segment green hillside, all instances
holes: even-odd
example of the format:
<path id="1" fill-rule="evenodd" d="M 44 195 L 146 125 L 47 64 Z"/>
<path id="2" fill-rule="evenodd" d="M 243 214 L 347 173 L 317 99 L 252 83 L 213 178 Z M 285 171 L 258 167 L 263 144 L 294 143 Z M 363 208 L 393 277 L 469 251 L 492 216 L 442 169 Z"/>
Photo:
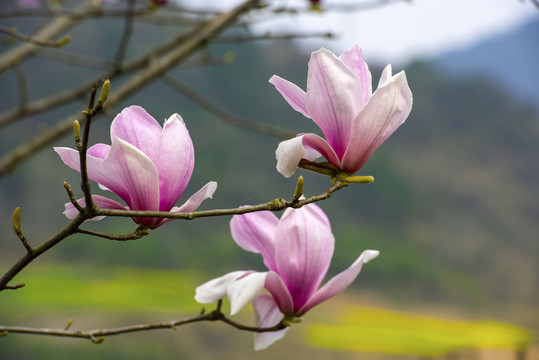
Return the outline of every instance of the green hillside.
<path id="1" fill-rule="evenodd" d="M 414 98 L 414 107 L 408 120 L 374 155 L 361 174 L 375 176 L 373 184 L 351 186 L 320 204 L 331 219 L 337 242 L 330 274 L 349 266 L 365 248 L 379 249 L 382 253 L 358 278 L 356 289 L 386 297 L 394 304 L 437 303 L 474 310 L 478 317 L 487 316 L 529 327 L 539 328 L 535 302 L 539 296 L 538 278 L 539 270 L 538 254 L 539 172 L 537 157 L 539 150 L 538 114 L 529 107 L 513 101 L 486 78 L 454 79 L 436 71 L 427 63 L 415 63 L 405 67 Z M 292 197 L 296 179 L 284 179 L 275 170 L 274 150 L 280 140 L 226 125 L 162 83 L 155 83 L 128 103 L 142 105 L 160 121 L 176 111 L 185 119 L 195 146 L 196 156 L 195 171 L 184 200 L 211 179 L 220 185 L 213 199 L 204 203 L 204 209 L 262 203 L 277 197 Z M 182 269 L 197 269 L 212 276 L 238 269 L 262 269 L 260 258 L 239 249 L 230 238 L 227 218 L 171 222 L 141 240 L 123 243 L 75 235 L 42 257 L 45 262 L 70 262 L 97 269 L 101 266 L 135 266 Z M 312 123 L 291 109 L 267 81 L 274 73 L 305 87 L 307 55 L 288 43 L 270 43 L 270 45 L 219 46 L 212 49 L 215 56 L 234 51 L 237 60 L 225 67 L 174 70 L 174 74 L 227 111 L 297 132 L 317 131 Z M 28 162 L 9 177 L 0 179 L 0 269 L 5 270 L 24 251 L 15 236 L 10 235 L 11 214 L 15 206 L 22 206 L 23 230 L 32 243 L 38 243 L 65 223 L 62 213 L 66 198 L 62 185 L 63 180 L 78 184 L 77 174 L 63 165 L 51 149 Z M 115 233 L 130 233 L 136 226 L 128 219 L 107 219 L 87 226 Z M 305 194 L 312 195 L 322 192 L 330 185 L 329 180 L 313 173 L 297 171 L 305 177 Z M 110 119 L 99 119 L 91 142 L 108 141 L 107 128 Z M 13 133 L 29 127 L 25 124 L 0 132 L 2 150 L 13 140 Z M 380 67 L 372 66 L 376 85 Z M 65 139 L 59 145 L 72 147 L 72 139 Z M 20 274 L 19 281 L 24 281 L 31 266 Z"/>

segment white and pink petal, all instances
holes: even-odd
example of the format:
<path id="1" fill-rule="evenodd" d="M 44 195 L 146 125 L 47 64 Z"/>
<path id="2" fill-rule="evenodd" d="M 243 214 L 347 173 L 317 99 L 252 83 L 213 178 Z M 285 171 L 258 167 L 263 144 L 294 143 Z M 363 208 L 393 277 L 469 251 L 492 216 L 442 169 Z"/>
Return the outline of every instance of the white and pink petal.
<path id="1" fill-rule="evenodd" d="M 249 271 L 235 271 L 226 274 L 222 276 L 211 280 L 197 287 L 195 291 L 195 300 L 200 303 L 205 304 L 211 304 L 216 302 L 222 299 L 227 296 L 228 287 L 239 278 L 245 275 Z"/>
<path id="2" fill-rule="evenodd" d="M 283 318 L 283 316 L 275 302 L 271 296 L 264 294 L 254 298 L 253 305 L 255 313 L 255 324 L 257 327 L 264 328 L 272 327 L 278 324 Z M 289 328 L 286 328 L 281 330 L 258 333 L 255 333 L 255 350 L 261 350 L 265 349 L 285 335 Z"/>
<path id="3" fill-rule="evenodd" d="M 263 291 L 267 274 L 267 272 L 248 272 L 229 285 L 227 289 L 227 295 L 230 301 L 231 308 L 229 314 L 234 315 L 238 313 Z"/>

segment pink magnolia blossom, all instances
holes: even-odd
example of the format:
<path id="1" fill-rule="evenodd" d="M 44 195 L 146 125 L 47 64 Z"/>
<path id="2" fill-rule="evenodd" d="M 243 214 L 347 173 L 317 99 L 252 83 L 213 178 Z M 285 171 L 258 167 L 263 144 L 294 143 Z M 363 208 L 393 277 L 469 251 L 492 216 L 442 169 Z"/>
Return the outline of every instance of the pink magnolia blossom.
<path id="1" fill-rule="evenodd" d="M 360 272 L 362 265 L 379 255 L 377 250 L 365 250 L 350 267 L 337 275 L 320 288 L 320 285 L 328 270 L 334 249 L 334 239 L 329 221 L 323 211 L 316 204 L 310 204 L 298 209 L 287 209 L 279 220 L 272 212 L 265 211 L 233 216 L 231 223 L 231 230 L 233 238 L 239 246 L 248 251 L 261 254 L 268 272 L 234 271 L 197 287 L 195 299 L 201 303 L 212 303 L 228 296 L 231 306 L 231 314 L 235 315 L 252 300 L 254 308 L 256 325 L 260 327 L 270 327 L 279 323 L 285 315 L 289 318 L 300 317 L 316 305 L 338 294 L 348 287 Z M 287 329 L 255 334 L 255 349 L 264 349 L 283 336 Z M 270 293 L 260 294 L 264 288 Z"/>
<path id="2" fill-rule="evenodd" d="M 313 160 L 321 156 L 340 170 L 353 174 L 359 171 L 378 147 L 403 123 L 411 111 L 412 103 L 412 94 L 408 86 L 404 71 L 392 76 L 391 64 L 383 70 L 377 90 L 372 93 L 371 74 L 363 59 L 361 49 L 355 46 L 338 57 L 324 48 L 312 53 L 308 66 L 307 91 L 303 91 L 293 83 L 274 75 L 270 81 L 293 108 L 305 116 L 312 119 L 322 130 L 325 139 L 313 133 L 300 134 L 295 138 L 281 142 L 276 150 L 277 170 L 286 177 L 291 177 L 301 159 Z"/>
<path id="3" fill-rule="evenodd" d="M 174 206 L 184 191 L 192 175 L 194 164 L 194 151 L 192 142 L 182 118 L 177 114 L 172 115 L 161 127 L 157 121 L 142 108 L 138 106 L 130 106 L 117 115 L 111 125 L 111 146 L 104 144 L 96 144 L 87 150 L 87 170 L 89 179 L 97 182 L 101 188 L 115 193 L 126 203 L 127 207 L 111 199 L 96 194 L 91 197 L 99 207 L 110 209 L 185 212 L 191 212 L 197 209 L 205 198 L 211 198 L 217 187 L 216 182 L 209 182 L 184 203 L 180 208 Z M 80 172 L 79 151 L 63 147 L 54 148 L 66 165 Z M 151 218 L 134 218 L 135 222 L 155 228 L 172 219 Z M 78 210 L 69 202 L 64 213 L 69 219 L 77 216 Z M 85 205 L 84 199 L 79 199 L 79 204 Z"/>

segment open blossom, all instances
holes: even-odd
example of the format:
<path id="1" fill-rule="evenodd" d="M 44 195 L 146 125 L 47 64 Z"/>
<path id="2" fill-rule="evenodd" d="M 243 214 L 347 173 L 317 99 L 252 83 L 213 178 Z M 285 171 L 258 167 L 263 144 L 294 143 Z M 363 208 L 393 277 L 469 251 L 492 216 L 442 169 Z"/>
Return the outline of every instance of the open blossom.
<path id="1" fill-rule="evenodd" d="M 110 209 L 156 211 L 189 212 L 196 210 L 205 199 L 212 196 L 218 185 L 214 182 L 209 182 L 178 208 L 174 206 L 184 191 L 192 175 L 194 164 L 194 151 L 192 142 L 182 118 L 177 114 L 172 115 L 161 127 L 157 121 L 142 108 L 138 106 L 130 106 L 117 115 L 111 125 L 111 146 L 104 144 L 96 144 L 87 150 L 87 170 L 89 179 L 97 182 L 101 188 L 117 194 L 128 206 L 125 206 L 111 199 L 97 195 L 91 196 L 98 207 Z M 63 147 L 54 148 L 66 165 L 80 172 L 79 151 Z M 155 228 L 172 219 L 151 218 L 134 218 L 135 222 Z M 69 202 L 66 206 L 65 216 L 73 219 L 79 211 Z M 84 206 L 84 199 L 79 199 L 79 203 Z"/>
<path id="2" fill-rule="evenodd" d="M 338 57 L 324 48 L 312 53 L 308 66 L 307 92 L 292 83 L 275 75 L 269 80 L 293 108 L 316 123 L 323 132 L 325 139 L 313 133 L 300 134 L 295 138 L 281 142 L 276 150 L 277 170 L 286 177 L 290 177 L 295 171 L 296 167 L 302 158 L 312 161 L 321 155 L 330 163 L 341 170 L 353 175 L 362 168 L 373 153 L 406 119 L 412 108 L 412 94 L 408 86 L 404 71 L 393 76 L 390 64 L 383 71 L 376 91 L 372 92 L 371 73 L 363 59 L 361 49 L 355 46 Z"/>
<path id="3" fill-rule="evenodd" d="M 253 302 L 256 325 L 260 327 L 270 327 L 279 323 L 285 315 L 289 318 L 300 317 L 316 305 L 340 293 L 350 285 L 360 272 L 362 265 L 379 255 L 377 250 L 365 250 L 350 267 L 337 275 L 320 288 L 320 285 L 328 270 L 334 249 L 334 239 L 329 221 L 323 211 L 316 204 L 310 204 L 298 209 L 287 209 L 279 220 L 272 212 L 265 211 L 233 216 L 231 223 L 231 232 L 236 243 L 245 250 L 260 254 L 268 271 L 264 272 L 246 271 L 234 271 L 197 287 L 195 299 L 201 303 L 212 303 L 228 296 L 231 306 L 231 315 L 236 314 L 250 302 Z M 274 332 L 255 333 L 255 349 L 264 349 L 283 336 L 287 329 Z M 260 293 L 265 288 L 269 294 Z"/>

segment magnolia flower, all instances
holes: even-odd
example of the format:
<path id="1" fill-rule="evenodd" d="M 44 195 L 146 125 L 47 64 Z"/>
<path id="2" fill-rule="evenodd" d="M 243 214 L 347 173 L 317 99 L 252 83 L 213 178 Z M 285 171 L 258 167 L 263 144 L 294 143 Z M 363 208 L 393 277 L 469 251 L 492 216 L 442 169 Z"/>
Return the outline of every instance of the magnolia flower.
<path id="1" fill-rule="evenodd" d="M 104 144 L 96 144 L 87 150 L 87 170 L 89 179 L 97 182 L 101 188 L 115 193 L 126 203 L 127 207 L 111 199 L 96 194 L 91 197 L 99 207 L 110 209 L 182 212 L 191 212 L 197 209 L 205 198 L 211 198 L 217 187 L 216 182 L 210 182 L 197 192 L 180 207 L 174 206 L 184 191 L 191 177 L 194 165 L 194 153 L 192 141 L 181 117 L 177 114 L 172 115 L 164 124 L 163 129 L 155 119 L 139 106 L 132 106 L 125 109 L 115 117 L 111 125 L 111 146 Z M 54 148 L 66 165 L 80 172 L 79 151 L 63 147 Z M 135 222 L 146 225 L 151 228 L 155 228 L 172 219 L 150 218 L 134 218 Z M 64 213 L 69 219 L 77 216 L 78 210 L 69 202 Z M 85 200 L 80 198 L 79 203 L 85 207 Z"/>
<path id="2" fill-rule="evenodd" d="M 372 93 L 371 74 L 363 59 L 361 49 L 355 46 L 338 57 L 324 48 L 312 53 L 308 66 L 307 91 L 305 92 L 293 83 L 274 75 L 270 81 L 293 108 L 305 116 L 312 119 L 322 130 L 325 139 L 312 133 L 300 134 L 295 138 L 281 142 L 276 150 L 277 170 L 286 177 L 291 177 L 301 159 L 314 160 L 321 155 L 331 164 L 341 170 L 352 175 L 362 168 L 373 153 L 406 119 L 412 108 L 412 97 L 404 71 L 392 76 L 391 64 L 383 70 L 377 90 Z"/>
<path id="3" fill-rule="evenodd" d="M 253 302 L 256 326 L 269 327 L 276 325 L 286 316 L 289 320 L 302 316 L 316 305 L 338 294 L 348 287 L 357 276 L 363 264 L 378 256 L 378 250 L 365 250 L 350 267 L 334 277 L 320 289 L 320 285 L 328 270 L 334 248 L 334 239 L 329 221 L 323 211 L 316 204 L 310 204 L 298 209 L 287 209 L 280 220 L 271 212 L 265 211 L 233 216 L 231 223 L 231 232 L 236 243 L 245 250 L 261 254 L 268 271 L 264 272 L 246 271 L 235 271 L 205 283 L 197 288 L 195 298 L 198 302 L 208 304 L 228 296 L 231 307 L 231 315 L 236 314 L 250 302 Z M 255 349 L 264 349 L 285 335 L 286 329 L 273 332 L 255 333 Z M 260 293 L 265 288 L 270 295 Z"/>

